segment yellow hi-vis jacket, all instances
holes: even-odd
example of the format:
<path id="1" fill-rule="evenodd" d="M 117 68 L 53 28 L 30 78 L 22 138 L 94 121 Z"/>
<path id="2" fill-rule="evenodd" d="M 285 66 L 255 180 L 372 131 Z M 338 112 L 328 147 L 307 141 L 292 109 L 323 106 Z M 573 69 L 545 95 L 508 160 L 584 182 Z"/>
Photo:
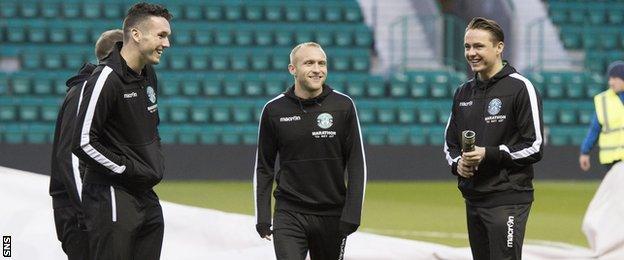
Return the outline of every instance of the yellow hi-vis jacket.
<path id="1" fill-rule="evenodd" d="M 601 132 L 599 138 L 599 144 L 600 148 L 599 155 L 600 164 L 609 164 L 619 160 L 624 160 L 624 105 L 619 97 L 611 88 L 593 97 L 598 121 L 601 126 Z"/>

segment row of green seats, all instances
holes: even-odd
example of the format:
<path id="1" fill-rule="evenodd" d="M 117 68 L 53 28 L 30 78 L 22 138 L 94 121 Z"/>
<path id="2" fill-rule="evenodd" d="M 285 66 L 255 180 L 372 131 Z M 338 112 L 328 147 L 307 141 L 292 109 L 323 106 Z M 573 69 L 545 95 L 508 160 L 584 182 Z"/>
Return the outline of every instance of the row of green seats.
<path id="1" fill-rule="evenodd" d="M 568 126 L 554 125 L 545 129 L 547 138 L 547 144 L 558 146 L 570 145 L 577 146 L 581 145 L 586 135 L 588 130 L 588 126 Z"/>
<path id="2" fill-rule="evenodd" d="M 535 87 L 541 94 L 544 99 L 582 99 L 591 98 L 595 95 L 605 90 L 607 85 L 603 77 L 598 74 L 582 72 L 536 72 L 530 74 L 527 76 Z"/>
<path id="3" fill-rule="evenodd" d="M 466 80 L 465 74 L 456 72 L 440 71 L 415 71 L 402 74 L 393 75 L 389 81 L 389 85 L 388 96 L 400 98 L 406 97 L 417 98 L 445 98 L 452 97 L 456 88 L 463 84 Z"/>
<path id="4" fill-rule="evenodd" d="M 0 97 L 0 122 L 43 122 L 41 121 L 52 122 L 56 121 L 58 110 L 63 99 L 57 98 L 35 98 L 31 97 L 25 98 L 18 98 Z"/>
<path id="5" fill-rule="evenodd" d="M 362 13 L 356 1 L 288 1 L 284 0 L 278 1 L 248 1 L 213 0 L 205 2 L 193 1 L 155 1 L 162 2 L 176 20 L 240 21 L 307 22 L 349 22 L 354 23 L 363 21 Z M 5 0 L 0 3 L 0 18 L 32 18 L 43 17 L 53 19 L 63 18 L 68 19 L 96 19 L 100 18 L 115 19 L 122 19 L 134 1 L 43 1 L 27 1 Z"/>
<path id="6" fill-rule="evenodd" d="M 585 65 L 589 70 L 598 73 L 606 73 L 609 64 L 615 61 L 620 60 L 624 60 L 624 51 L 620 50 L 603 51 L 597 50 L 586 50 Z"/>
<path id="7" fill-rule="evenodd" d="M 562 25 L 560 31 L 560 36 L 565 48 L 572 49 L 601 50 L 609 50 L 620 49 L 624 47 L 624 33 L 619 26 L 578 26 Z"/>
<path id="8" fill-rule="evenodd" d="M 238 47 L 234 48 L 220 47 L 207 48 L 193 47 L 166 49 L 157 68 L 164 70 L 172 70 L 185 71 L 189 70 L 234 71 L 286 71 L 289 63 L 290 48 L 248 47 Z M 5 50 L 0 50 L 0 55 L 7 57 L 14 56 L 19 57 L 21 67 L 26 70 L 46 69 L 50 70 L 77 69 L 84 61 L 94 61 L 92 47 L 84 45 L 50 46 L 24 45 L 8 45 Z M 328 65 L 331 71 L 356 71 L 367 72 L 371 66 L 369 50 L 365 48 L 327 48 L 326 52 L 328 56 Z"/>
<path id="9" fill-rule="evenodd" d="M 52 143 L 53 139 L 55 123 L 49 123 L 45 124 L 41 123 L 4 123 L 0 125 L 0 143 L 17 144 L 26 143 L 39 144 Z"/>
<path id="10" fill-rule="evenodd" d="M 389 126 L 387 125 L 379 126 L 372 125 L 374 126 L 363 126 L 362 131 L 364 142 L 370 145 L 429 145 L 440 146 L 444 144 L 445 140 L 444 134 L 445 130 L 444 126 L 421 126 L 417 125 L 407 126 Z"/>
<path id="11" fill-rule="evenodd" d="M 585 1 L 581 2 L 567 1 L 554 1 L 550 0 L 548 3 L 548 8 L 551 19 L 555 24 L 563 25 L 564 24 L 587 24 L 602 25 L 607 23 L 617 25 L 624 22 L 624 4 L 620 1 L 607 2 Z"/>
<path id="12" fill-rule="evenodd" d="M 560 101 L 553 101 L 548 100 L 544 101 L 543 116 L 544 125 L 553 125 L 557 124 L 570 125 L 589 125 L 593 116 L 595 115 L 593 101 L 590 100 L 578 102 Z"/>
<path id="13" fill-rule="evenodd" d="M 210 45 L 229 46 L 233 45 L 242 46 L 271 46 L 290 47 L 302 42 L 314 41 L 326 47 L 337 46 L 351 46 L 370 47 L 373 36 L 369 28 L 364 24 L 333 24 L 329 23 L 320 25 L 296 24 L 245 23 L 179 22 L 172 24 L 172 46 L 191 45 L 212 46 Z M 23 43 L 94 44 L 103 31 L 121 27 L 120 21 L 110 20 L 97 20 L 76 22 L 69 20 L 50 21 L 43 19 L 16 19 L 10 23 L 6 22 L 0 23 L 0 41 L 12 43 Z M 318 30 L 319 26 L 323 26 L 323 30 Z"/>

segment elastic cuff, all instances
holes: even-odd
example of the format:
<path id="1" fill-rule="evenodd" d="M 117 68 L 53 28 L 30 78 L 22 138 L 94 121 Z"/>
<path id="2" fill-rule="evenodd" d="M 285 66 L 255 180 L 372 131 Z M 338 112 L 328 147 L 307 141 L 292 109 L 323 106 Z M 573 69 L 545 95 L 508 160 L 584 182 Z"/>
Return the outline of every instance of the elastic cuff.
<path id="1" fill-rule="evenodd" d="M 500 148 L 495 146 L 486 146 L 485 149 L 485 156 L 481 163 L 483 165 L 497 165 L 500 159 Z"/>

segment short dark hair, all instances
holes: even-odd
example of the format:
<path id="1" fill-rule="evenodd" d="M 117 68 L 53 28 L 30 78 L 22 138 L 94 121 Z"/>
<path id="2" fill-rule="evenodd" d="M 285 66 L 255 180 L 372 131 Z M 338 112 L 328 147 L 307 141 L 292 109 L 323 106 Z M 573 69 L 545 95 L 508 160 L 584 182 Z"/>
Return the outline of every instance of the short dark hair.
<path id="1" fill-rule="evenodd" d="M 124 20 L 123 25 L 124 39 L 128 38 L 130 34 L 130 29 L 146 19 L 151 16 L 164 17 L 168 22 L 173 18 L 167 9 L 161 5 L 157 4 L 152 4 L 144 2 L 134 4 L 129 10 Z"/>
<path id="2" fill-rule="evenodd" d="M 95 45 L 95 53 L 98 60 L 99 61 L 103 60 L 111 51 L 114 47 L 116 42 L 123 41 L 123 34 L 122 30 L 118 29 L 112 29 L 114 30 L 109 30 L 102 33 L 98 39 Z"/>
<path id="3" fill-rule="evenodd" d="M 489 19 L 481 17 L 474 17 L 467 26 L 465 31 L 472 29 L 478 29 L 487 31 L 490 33 L 492 42 L 496 44 L 499 42 L 504 42 L 504 35 L 503 31 L 500 26 L 496 21 Z"/>

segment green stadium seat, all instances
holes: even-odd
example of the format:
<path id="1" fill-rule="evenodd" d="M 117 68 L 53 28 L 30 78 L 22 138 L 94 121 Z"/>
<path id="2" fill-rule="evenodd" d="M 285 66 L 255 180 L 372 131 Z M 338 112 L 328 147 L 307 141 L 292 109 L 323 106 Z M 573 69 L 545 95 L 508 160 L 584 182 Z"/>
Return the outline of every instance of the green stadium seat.
<path id="1" fill-rule="evenodd" d="M 385 92 L 385 83 L 383 77 L 379 76 L 369 76 L 366 83 L 367 83 L 367 92 L 369 97 L 376 98 L 384 97 L 386 95 Z"/>
<path id="2" fill-rule="evenodd" d="M 195 30 L 194 33 L 194 41 L 196 45 L 209 45 L 213 43 L 213 36 L 212 31 L 208 30 Z"/>
<path id="3" fill-rule="evenodd" d="M 176 137 L 177 131 L 175 126 L 171 125 L 168 125 L 162 124 L 158 126 L 158 130 L 161 141 L 164 144 L 171 144 L 176 143 Z M 161 116 L 161 122 L 163 121 Z"/>
<path id="4" fill-rule="evenodd" d="M 425 145 L 427 142 L 427 137 L 425 133 L 424 129 L 418 126 L 412 126 L 411 128 L 410 126 L 409 137 L 409 144 L 418 146 Z"/>
<path id="5" fill-rule="evenodd" d="M 178 29 L 180 30 L 176 30 L 174 34 L 172 34 L 173 42 L 174 44 L 179 45 L 189 45 L 193 43 L 193 39 L 192 32 L 190 29 Z"/>
<path id="6" fill-rule="evenodd" d="M 159 85 L 162 84 L 160 88 L 159 89 L 160 93 L 164 95 L 165 96 L 172 96 L 179 95 L 180 92 L 179 87 L 179 83 L 177 79 L 172 77 L 165 77 L 159 81 Z"/>
<path id="7" fill-rule="evenodd" d="M 49 52 L 45 54 L 44 54 L 42 58 L 44 67 L 48 69 L 55 70 L 63 68 L 63 59 L 60 53 Z"/>
<path id="8" fill-rule="evenodd" d="M 235 53 L 230 55 L 230 66 L 232 70 L 237 71 L 244 71 L 249 69 L 249 65 L 250 65 L 249 59 L 247 55 L 243 53 Z"/>
<path id="9" fill-rule="evenodd" d="M 16 121 L 18 117 L 17 114 L 17 106 L 11 99 L 5 98 L 0 98 L 0 122 L 9 122 Z"/>
<path id="10" fill-rule="evenodd" d="M 223 13 L 222 8 L 220 5 L 211 3 L 206 3 L 205 8 L 205 16 L 208 21 L 218 21 L 223 19 Z"/>
<path id="11" fill-rule="evenodd" d="M 366 127 L 364 130 L 365 140 L 367 144 L 372 145 L 382 145 L 386 144 L 387 129 L 382 127 Z"/>
<path id="12" fill-rule="evenodd" d="M 50 28 L 48 32 L 49 32 L 50 38 L 50 42 L 55 43 L 66 43 L 68 40 L 66 29 L 67 28 L 54 27 L 52 28 Z"/>
<path id="13" fill-rule="evenodd" d="M 78 18 L 80 15 L 80 8 L 79 3 L 75 2 L 63 2 L 62 5 L 61 9 L 63 12 L 64 19 L 65 18 Z"/>
<path id="14" fill-rule="evenodd" d="M 273 97 L 283 92 L 287 89 L 286 83 L 281 79 L 280 78 L 270 77 L 265 80 L 265 87 L 266 85 L 265 91 L 267 96 Z"/>
<path id="15" fill-rule="evenodd" d="M 242 19 L 242 7 L 236 3 L 232 3 L 225 6 L 225 19 L 229 21 L 237 21 Z"/>
<path id="16" fill-rule="evenodd" d="M 332 70 L 341 71 L 345 71 L 350 70 L 349 61 L 349 57 L 347 56 L 343 56 L 335 55 L 329 60 L 333 63 L 330 64 L 333 66 L 329 67 L 334 69 Z"/>
<path id="17" fill-rule="evenodd" d="M 560 37 L 563 43 L 565 48 L 572 49 L 580 49 L 582 45 L 582 33 L 581 31 L 576 29 L 577 28 L 562 27 L 561 30 Z"/>
<path id="18" fill-rule="evenodd" d="M 219 54 L 215 54 L 211 56 L 211 66 L 213 70 L 217 71 L 221 71 L 228 70 L 229 68 L 229 64 L 228 57 L 227 55 Z"/>
<path id="19" fill-rule="evenodd" d="M 169 64 L 168 68 L 174 70 L 187 70 L 188 68 L 188 61 L 186 56 L 182 54 L 178 54 L 180 55 L 169 55 L 168 60 L 169 60 Z"/>
<path id="20" fill-rule="evenodd" d="M 370 63 L 369 56 L 367 55 L 362 55 L 360 56 L 353 56 L 352 59 L 352 66 L 353 70 L 358 71 L 364 72 L 368 72 L 368 71 L 370 67 Z"/>
<path id="21" fill-rule="evenodd" d="M 217 32 L 216 30 L 215 33 L 215 39 L 214 39 L 216 44 L 219 45 L 227 46 L 233 44 L 233 38 L 231 32 L 225 28 L 218 28 Z"/>
<path id="22" fill-rule="evenodd" d="M 545 125 L 551 125 L 556 124 L 558 119 L 557 116 L 557 106 L 555 103 L 547 102 L 548 103 L 544 103 L 543 114 L 543 121 Z"/>
<path id="23" fill-rule="evenodd" d="M 600 3 L 594 3 L 592 4 L 587 6 L 588 18 L 589 22 L 592 24 L 597 25 L 601 25 L 605 23 L 606 21 L 606 6 Z"/>
<path id="24" fill-rule="evenodd" d="M 123 17 L 123 13 L 127 10 L 121 11 L 120 5 L 116 3 L 104 3 L 104 7 L 102 11 L 103 13 L 103 17 L 107 19 L 119 19 Z"/>
<path id="25" fill-rule="evenodd" d="M 189 109 L 191 104 L 191 100 L 185 99 L 174 98 L 169 100 L 170 101 L 168 111 L 169 109 L 169 121 L 175 123 L 185 123 L 189 121 Z"/>
<path id="26" fill-rule="evenodd" d="M 41 118 L 43 121 L 50 122 L 55 122 L 57 118 L 59 107 L 60 109 L 60 101 L 54 100 L 48 100 L 44 101 L 41 107 Z"/>
<path id="27" fill-rule="evenodd" d="M 334 42 L 336 46 L 351 46 L 352 44 L 352 36 L 350 32 L 348 31 L 336 31 L 334 35 Z"/>
<path id="28" fill-rule="evenodd" d="M 274 5 L 266 5 L 265 8 L 265 16 L 267 21 L 276 22 L 280 22 L 284 19 L 282 15 L 282 10 L 280 5 L 276 4 Z"/>
<path id="29" fill-rule="evenodd" d="M 321 21 L 322 17 L 322 10 L 320 5 L 318 4 L 313 4 L 313 2 L 309 2 L 310 4 L 305 6 L 303 9 L 304 14 L 306 21 L 311 22 L 317 22 Z"/>
<path id="30" fill-rule="evenodd" d="M 85 18 L 92 19 L 96 19 L 101 17 L 102 16 L 101 12 L 102 8 L 98 2 L 86 2 L 82 4 L 82 13 Z"/>
<path id="31" fill-rule="evenodd" d="M 303 20 L 303 17 L 300 6 L 296 5 L 287 5 L 289 6 L 285 6 L 285 20 L 289 22 L 298 22 Z"/>
<path id="32" fill-rule="evenodd" d="M 390 88 L 389 92 L 391 97 L 407 97 L 409 92 L 408 91 L 408 83 L 406 79 L 398 77 L 394 77 L 390 82 Z"/>
<path id="33" fill-rule="evenodd" d="M 213 77 L 208 77 L 203 80 L 203 94 L 206 96 L 212 97 L 216 97 L 221 95 L 221 81 L 219 78 Z"/>
<path id="34" fill-rule="evenodd" d="M 314 41 L 314 37 L 312 32 L 307 30 L 300 30 L 295 32 L 295 41 L 297 44 L 301 43 Z"/>
<path id="35" fill-rule="evenodd" d="M 52 82 L 50 78 L 44 77 L 35 77 L 37 78 L 33 78 L 33 93 L 37 95 L 49 95 L 53 93 L 53 88 L 51 84 Z"/>
<path id="36" fill-rule="evenodd" d="M 417 123 L 417 119 L 415 111 L 413 107 L 405 105 L 401 105 L 398 109 L 398 119 L 397 121 L 402 124 L 410 124 Z"/>
<path id="37" fill-rule="evenodd" d="M 360 121 L 360 123 L 365 125 L 366 124 L 374 123 L 376 119 L 375 118 L 375 112 L 374 108 L 366 106 L 358 106 L 358 117 Z"/>
<path id="38" fill-rule="evenodd" d="M 65 65 L 64 67 L 69 69 L 73 69 L 80 68 L 84 63 L 88 61 L 88 59 L 85 59 L 82 53 L 67 52 L 69 53 L 63 53 L 63 61 Z"/>
<path id="39" fill-rule="evenodd" d="M 418 74 L 416 75 L 415 75 L 411 78 L 409 87 L 410 89 L 410 96 L 414 98 L 421 98 L 428 97 L 428 92 L 429 94 L 428 87 L 429 81 L 426 75 L 422 74 Z"/>
<path id="40" fill-rule="evenodd" d="M 214 127 L 203 127 L 200 129 L 199 138 L 199 143 L 204 145 L 209 144 L 209 145 L 216 144 L 219 142 L 218 130 Z"/>
<path id="41" fill-rule="evenodd" d="M 352 5 L 345 8 L 345 13 L 344 20 L 347 22 L 361 22 L 362 20 L 362 16 L 360 8 L 356 5 Z"/>
<path id="42" fill-rule="evenodd" d="M 191 5 L 187 4 L 184 7 L 185 18 L 189 20 L 199 20 L 203 19 L 203 10 L 202 5 L 198 5 L 192 4 Z"/>
<path id="43" fill-rule="evenodd" d="M 388 133 L 387 140 L 389 145 L 405 145 L 409 143 L 410 137 L 410 129 L 405 127 L 391 127 L 388 129 Z"/>
<path id="44" fill-rule="evenodd" d="M 71 43 L 80 44 L 85 44 L 90 42 L 89 31 L 87 26 L 82 23 L 71 23 L 69 26 L 69 30 L 68 37 L 69 35 L 69 40 Z"/>
<path id="45" fill-rule="evenodd" d="M 357 28 L 354 33 L 354 41 L 355 45 L 363 47 L 370 47 L 372 44 L 373 39 L 372 38 L 372 33 L 368 27 L 366 27 L 362 26 Z"/>
<path id="46" fill-rule="evenodd" d="M 63 96 L 65 95 L 67 91 L 66 80 L 64 77 L 60 78 L 57 76 L 53 81 L 52 85 L 53 83 L 54 94 L 59 96 Z"/>
<path id="47" fill-rule="evenodd" d="M 332 32 L 324 30 L 320 30 L 316 32 L 315 37 L 315 42 L 316 42 L 322 46 L 329 46 L 333 45 L 332 34 Z"/>
<path id="48" fill-rule="evenodd" d="M 0 17 L 5 18 L 13 18 L 18 16 L 18 8 L 17 3 L 8 1 L 1 1 L 0 4 Z"/>
<path id="49" fill-rule="evenodd" d="M 582 125 L 588 125 L 592 122 L 591 121 L 595 114 L 595 111 L 593 102 L 583 102 L 579 104 L 581 105 L 578 109 L 578 123 Z"/>
<path id="50" fill-rule="evenodd" d="M 209 66 L 209 59 L 207 55 L 199 53 L 196 53 L 190 56 L 190 68 L 193 70 L 207 70 Z"/>
<path id="51" fill-rule="evenodd" d="M 450 106 L 448 107 L 442 108 L 438 108 L 437 112 L 438 114 L 438 123 L 445 125 L 448 121 L 450 116 L 451 110 Z"/>
<path id="52" fill-rule="evenodd" d="M 183 10 L 177 3 L 173 2 L 166 5 L 166 7 L 168 10 L 168 11 L 172 16 L 172 17 L 180 19 L 184 17 L 183 14 Z M 129 10 L 129 8 L 126 9 Z"/>
<path id="53" fill-rule="evenodd" d="M 272 33 L 269 29 L 259 29 L 255 31 L 255 33 L 254 42 L 259 46 L 269 46 L 273 44 L 273 40 Z"/>
<path id="54" fill-rule="evenodd" d="M 38 100 L 30 99 L 23 99 L 21 102 L 18 112 L 20 122 L 21 121 L 28 121 L 32 122 L 40 120 L 39 119 L 39 113 Z"/>
<path id="55" fill-rule="evenodd" d="M 211 114 L 212 122 L 217 123 L 225 123 L 230 122 L 230 111 L 228 107 L 222 105 L 220 106 L 216 106 L 211 108 Z"/>
<path id="56" fill-rule="evenodd" d="M 586 97 L 591 98 L 605 90 L 608 86 L 607 81 L 606 83 L 604 78 L 597 74 L 593 74 L 595 75 L 590 76 L 588 80 L 588 84 L 586 90 L 586 94 L 585 92 Z"/>
<path id="57" fill-rule="evenodd" d="M 37 3 L 22 3 L 21 5 L 20 12 L 21 16 L 25 18 L 35 18 L 39 15 L 38 11 L 38 7 Z"/>
<path id="58" fill-rule="evenodd" d="M 324 7 L 324 21 L 332 23 L 334 23 L 342 21 L 342 10 L 340 6 L 335 4 L 326 4 Z"/>
<path id="59" fill-rule="evenodd" d="M 245 145 L 253 145 L 257 144 L 257 127 L 254 125 L 250 126 L 244 126 L 242 129 L 242 134 L 241 132 L 242 138 L 242 144 Z"/>
<path id="60" fill-rule="evenodd" d="M 186 145 L 192 144 L 190 145 L 199 143 L 199 135 L 201 131 L 201 127 L 192 125 L 183 125 L 179 127 L 178 140 L 179 144 L 188 144 Z"/>
<path id="61" fill-rule="evenodd" d="M 571 140 L 571 144 L 575 146 L 580 146 L 582 143 L 584 139 L 587 132 L 587 129 L 582 127 L 574 127 L 569 129 L 569 135 Z"/>
<path id="62" fill-rule="evenodd" d="M 582 40 L 583 48 L 588 49 L 595 49 L 599 47 L 599 36 L 597 33 L 593 32 L 587 32 L 587 33 L 583 35 Z"/>
<path id="63" fill-rule="evenodd" d="M 599 40 L 601 49 L 607 50 L 611 50 L 616 48 L 619 46 L 618 37 L 618 32 L 616 31 L 606 30 L 600 34 L 598 40 Z"/>
<path id="64" fill-rule="evenodd" d="M 11 144 L 15 144 L 24 143 L 27 130 L 25 126 L 18 124 L 8 124 L 5 128 L 4 132 L 4 136 L 3 138 L 4 142 Z"/>
<path id="65" fill-rule="evenodd" d="M 231 77 L 233 78 L 227 78 L 223 80 L 224 87 L 223 91 L 226 96 L 230 96 L 235 97 L 241 96 L 243 92 L 242 87 L 242 80 L 235 77 Z"/>
<path id="66" fill-rule="evenodd" d="M 430 145 L 434 145 L 439 146 L 443 145 L 445 141 L 445 135 L 444 137 L 445 128 L 443 127 L 431 127 L 427 129 L 428 135 L 428 142 Z"/>
<path id="67" fill-rule="evenodd" d="M 255 54 L 251 56 L 251 69 L 257 71 L 265 71 L 270 69 L 269 56 L 267 55 L 259 54 Z"/>
<path id="68" fill-rule="evenodd" d="M 610 24 L 619 25 L 621 25 L 624 21 L 624 7 L 619 6 L 613 6 L 608 8 L 607 13 L 607 17 Z"/>
<path id="69" fill-rule="evenodd" d="M 237 126 L 225 126 L 221 132 L 220 131 L 221 141 L 220 139 L 221 144 L 228 145 L 237 145 L 241 143 L 241 139 L 240 128 Z"/>
<path id="70" fill-rule="evenodd" d="M 43 43 L 47 42 L 47 32 L 45 28 L 41 25 L 38 25 L 42 27 L 30 27 L 28 30 L 28 38 L 30 42 L 37 43 Z"/>
<path id="71" fill-rule="evenodd" d="M 569 15 L 568 20 L 570 23 L 577 24 L 582 24 L 584 23 L 586 19 L 585 14 L 585 7 L 583 6 L 571 6 L 569 10 L 568 8 L 568 13 Z"/>
<path id="72" fill-rule="evenodd" d="M 232 116 L 233 122 L 238 123 L 248 123 L 252 122 L 253 118 L 250 107 L 248 106 L 236 106 L 232 108 Z"/>
<path id="73" fill-rule="evenodd" d="M 280 54 L 278 55 L 273 55 L 271 61 L 272 66 L 271 66 L 273 70 L 282 71 L 286 70 L 288 66 L 289 62 L 289 59 L 288 54 L 283 54 L 285 55 Z"/>
<path id="74" fill-rule="evenodd" d="M 550 15 L 549 16 L 553 23 L 558 24 L 562 24 L 566 22 L 568 18 L 565 9 L 557 3 L 549 2 L 549 11 Z"/>
<path id="75" fill-rule="evenodd" d="M 249 78 L 245 80 L 243 84 L 244 92 L 245 96 L 261 96 L 264 94 L 263 91 L 263 83 L 264 81 L 258 77 L 254 77 L 256 78 Z"/>
<path id="76" fill-rule="evenodd" d="M 254 39 L 252 31 L 248 30 L 236 30 L 234 34 L 235 36 L 235 43 L 240 46 L 243 46 L 250 45 L 253 43 L 253 39 Z"/>
<path id="77" fill-rule="evenodd" d="M 293 33 L 289 31 L 284 31 L 275 31 L 275 44 L 279 46 L 288 46 L 290 47 L 293 41 Z"/>
<path id="78" fill-rule="evenodd" d="M 263 19 L 263 8 L 261 5 L 257 4 L 247 4 L 245 7 L 245 12 L 244 10 L 246 20 L 251 21 L 259 21 Z"/>
<path id="79" fill-rule="evenodd" d="M 40 69 L 41 67 L 41 56 L 36 52 L 24 52 L 20 55 L 20 59 L 21 63 L 23 69 L 28 70 L 33 70 Z"/>
<path id="80" fill-rule="evenodd" d="M 559 109 L 558 118 L 558 122 L 562 124 L 566 124 L 568 125 L 573 124 L 577 124 L 578 122 L 575 105 L 577 105 L 573 103 L 562 103 Z"/>
<path id="81" fill-rule="evenodd" d="M 435 98 L 444 98 L 449 96 L 449 91 L 448 84 L 449 78 L 448 74 L 444 73 L 436 73 L 431 75 L 431 96 Z"/>
<path id="82" fill-rule="evenodd" d="M 565 128 L 554 126 L 549 128 L 548 137 L 549 143 L 555 146 L 560 146 L 567 145 L 570 143 L 569 138 L 569 136 Z"/>
<path id="83" fill-rule="evenodd" d="M 24 27 L 18 26 L 9 26 L 6 30 L 7 37 L 7 41 L 10 42 L 15 43 L 19 43 L 26 42 L 26 31 Z"/>
<path id="84" fill-rule="evenodd" d="M 437 117 L 436 110 L 433 108 L 429 106 L 422 106 L 417 109 L 418 119 L 419 117 L 419 122 L 423 124 L 432 124 L 437 123 L 438 119 Z"/>
<path id="85" fill-rule="evenodd" d="M 208 106 L 203 101 L 201 102 L 197 102 L 194 100 L 192 105 L 190 109 L 191 115 L 191 121 L 194 123 L 206 123 L 210 121 L 210 110 Z"/>
<path id="86" fill-rule="evenodd" d="M 199 80 L 195 79 L 186 79 L 182 81 L 181 81 L 180 85 L 181 83 L 182 94 L 186 96 L 199 96 L 201 93 L 201 83 Z"/>
<path id="87" fill-rule="evenodd" d="M 16 75 L 11 78 L 12 93 L 15 95 L 26 95 L 31 94 L 31 88 L 30 77 L 23 75 Z"/>

